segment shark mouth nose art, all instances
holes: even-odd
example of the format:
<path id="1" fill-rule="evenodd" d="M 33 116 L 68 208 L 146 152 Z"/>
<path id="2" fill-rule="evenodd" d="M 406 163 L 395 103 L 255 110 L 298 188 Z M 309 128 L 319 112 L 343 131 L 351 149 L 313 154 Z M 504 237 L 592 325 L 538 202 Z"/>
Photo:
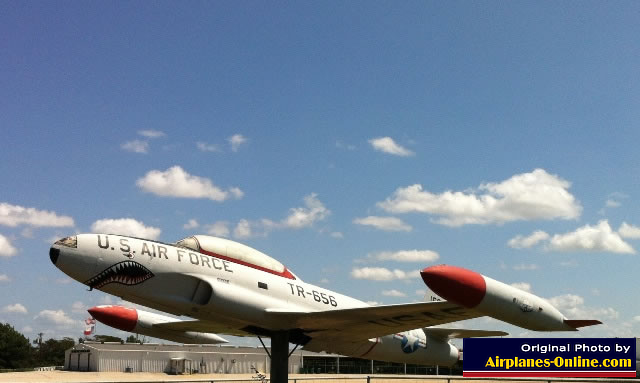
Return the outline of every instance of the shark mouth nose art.
<path id="1" fill-rule="evenodd" d="M 120 262 L 111 266 L 85 282 L 85 284 L 92 288 L 100 288 L 111 283 L 117 283 L 125 285 L 136 285 L 143 282 L 148 279 L 152 278 L 155 275 L 145 267 L 137 262 L 128 260 Z"/>

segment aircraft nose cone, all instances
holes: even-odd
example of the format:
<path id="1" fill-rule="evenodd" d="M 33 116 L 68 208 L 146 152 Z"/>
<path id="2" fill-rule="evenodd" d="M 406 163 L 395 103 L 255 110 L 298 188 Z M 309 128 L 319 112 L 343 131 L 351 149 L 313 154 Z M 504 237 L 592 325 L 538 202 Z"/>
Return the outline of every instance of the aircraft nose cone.
<path id="1" fill-rule="evenodd" d="M 107 325 L 121 330 L 131 332 L 135 327 L 138 320 L 138 314 L 136 309 L 121 307 L 123 306 L 112 306 L 108 305 L 106 306 L 96 306 L 89 309 L 88 310 L 92 317 Z"/>
<path id="2" fill-rule="evenodd" d="M 51 247 L 49 251 L 49 255 L 51 262 L 55 265 L 60 255 L 60 249 L 52 247 Z"/>
<path id="3" fill-rule="evenodd" d="M 420 272 L 422 278 L 426 285 L 437 294 L 447 300 L 461 305 L 470 308 L 477 306 L 483 299 L 486 293 L 486 283 L 484 277 L 479 273 L 459 267 L 447 265 L 439 265 L 426 268 Z"/>

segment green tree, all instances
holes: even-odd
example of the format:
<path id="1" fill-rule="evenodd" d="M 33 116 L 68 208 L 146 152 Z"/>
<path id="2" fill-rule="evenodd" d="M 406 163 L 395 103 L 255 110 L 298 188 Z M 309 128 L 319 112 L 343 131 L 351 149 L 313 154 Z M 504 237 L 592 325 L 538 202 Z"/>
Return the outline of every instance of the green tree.
<path id="1" fill-rule="evenodd" d="M 75 341 L 71 338 L 66 337 L 61 340 L 50 339 L 42 343 L 38 352 L 36 364 L 39 366 L 59 366 L 64 364 L 65 351 L 75 345 Z"/>
<path id="2" fill-rule="evenodd" d="M 121 338 L 113 336 L 107 335 L 96 335 L 94 338 L 95 341 L 100 342 L 118 342 L 122 343 L 123 341 Z"/>
<path id="3" fill-rule="evenodd" d="M 139 343 L 139 340 L 136 335 L 130 335 L 126 338 L 125 342 L 128 343 Z"/>
<path id="4" fill-rule="evenodd" d="M 30 365 L 32 353 L 32 348 L 27 338 L 16 330 L 8 323 L 0 323 L 0 368 L 11 369 L 26 367 Z"/>

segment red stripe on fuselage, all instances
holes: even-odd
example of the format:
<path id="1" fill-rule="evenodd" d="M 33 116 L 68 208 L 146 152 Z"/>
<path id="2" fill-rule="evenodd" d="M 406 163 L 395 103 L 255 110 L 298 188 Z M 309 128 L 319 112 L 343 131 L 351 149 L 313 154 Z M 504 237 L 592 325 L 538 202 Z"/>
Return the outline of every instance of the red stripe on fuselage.
<path id="1" fill-rule="evenodd" d="M 295 276 L 284 266 L 284 271 L 280 272 L 273 270 L 260 266 L 253 264 L 231 257 L 224 256 L 216 253 L 207 251 L 203 249 L 200 249 L 200 253 L 225 260 L 242 265 L 262 271 L 279 276 L 289 279 L 296 280 Z"/>

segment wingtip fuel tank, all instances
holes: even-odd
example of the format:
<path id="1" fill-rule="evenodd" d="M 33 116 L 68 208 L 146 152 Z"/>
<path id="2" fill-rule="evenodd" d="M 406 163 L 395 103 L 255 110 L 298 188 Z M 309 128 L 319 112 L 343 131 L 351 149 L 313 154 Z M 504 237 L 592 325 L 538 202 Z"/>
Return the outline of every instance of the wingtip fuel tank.
<path id="1" fill-rule="evenodd" d="M 447 300 L 461 305 L 467 308 L 475 310 L 499 320 L 534 331 L 576 331 L 578 328 L 602 323 L 596 320 L 569 320 L 545 299 L 495 280 L 474 271 L 452 265 L 437 265 L 423 269 L 420 274 L 425 284 L 437 294 Z"/>
<path id="2" fill-rule="evenodd" d="M 141 310 L 115 305 L 103 305 L 93 307 L 88 310 L 92 317 L 101 322 L 111 327 L 121 330 L 158 338 L 182 343 L 201 344 L 211 344 L 228 343 L 225 339 L 215 334 L 190 331 L 178 331 L 165 329 L 155 325 L 181 321 L 167 316 Z"/>

